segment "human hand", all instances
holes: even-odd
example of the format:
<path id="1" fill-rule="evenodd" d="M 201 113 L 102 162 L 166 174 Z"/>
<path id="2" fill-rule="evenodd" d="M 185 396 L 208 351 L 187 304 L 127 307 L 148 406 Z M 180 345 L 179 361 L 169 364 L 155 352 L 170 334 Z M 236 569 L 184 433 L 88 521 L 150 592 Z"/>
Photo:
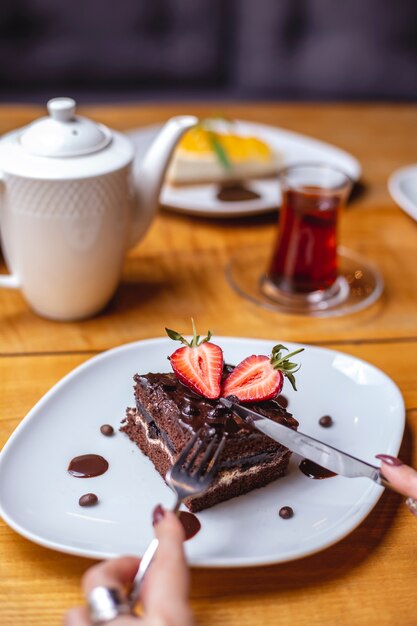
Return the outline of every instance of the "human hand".
<path id="1" fill-rule="evenodd" d="M 134 615 L 121 615 L 108 622 L 113 626 L 182 626 L 193 626 L 194 622 L 188 601 L 189 585 L 189 574 L 183 550 L 184 532 L 181 524 L 175 514 L 157 507 L 158 516 L 154 516 L 155 534 L 159 541 L 158 549 L 152 564 L 147 573 L 141 589 L 141 600 L 143 608 L 143 617 L 139 618 Z M 140 558 L 127 556 L 106 561 L 92 567 L 83 575 L 82 588 L 86 597 L 95 588 L 101 586 L 119 591 L 122 598 L 126 598 L 125 588 L 130 586 L 138 569 Z M 65 626 L 91 626 L 95 623 L 91 619 L 87 607 L 79 607 L 68 611 L 63 622 Z"/>
<path id="2" fill-rule="evenodd" d="M 382 461 L 381 467 L 381 471 L 384 477 L 395 487 L 397 491 L 408 497 L 406 503 L 411 512 L 417 516 L 417 471 L 411 467 L 404 464 L 397 458 L 389 455 L 379 454 L 375 457 Z"/>

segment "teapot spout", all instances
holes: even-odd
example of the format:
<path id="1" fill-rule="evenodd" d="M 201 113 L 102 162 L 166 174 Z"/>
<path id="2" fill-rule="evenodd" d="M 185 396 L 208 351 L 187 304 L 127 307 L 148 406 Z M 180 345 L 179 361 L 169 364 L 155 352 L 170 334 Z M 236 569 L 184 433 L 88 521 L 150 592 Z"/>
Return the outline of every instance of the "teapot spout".
<path id="1" fill-rule="evenodd" d="M 177 116 L 168 120 L 159 133 L 148 150 L 138 170 L 136 180 L 138 198 L 141 215 L 147 215 L 150 221 L 158 205 L 159 196 L 165 173 L 169 164 L 170 158 L 178 142 L 184 133 L 198 123 L 198 118 L 194 116 Z"/>

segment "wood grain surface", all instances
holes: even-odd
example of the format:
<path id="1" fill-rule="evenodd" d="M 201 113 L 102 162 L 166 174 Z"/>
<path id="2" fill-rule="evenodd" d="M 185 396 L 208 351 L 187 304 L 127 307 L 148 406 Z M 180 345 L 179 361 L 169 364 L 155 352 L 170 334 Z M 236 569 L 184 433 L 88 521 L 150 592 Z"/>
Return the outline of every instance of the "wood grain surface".
<path id="1" fill-rule="evenodd" d="M 201 105 L 181 103 L 165 105 L 83 107 L 81 112 L 120 130 L 158 123 L 177 113 L 192 113 L 203 116 L 220 110 L 233 117 L 272 124 L 301 132 L 335 144 L 353 153 L 363 165 L 363 178 L 343 216 L 340 229 L 341 243 L 376 263 L 384 276 L 386 287 L 382 300 L 361 313 L 325 320 L 281 315 L 261 309 L 233 293 L 225 277 L 225 266 L 236 251 L 250 252 L 273 244 L 277 214 L 233 220 L 212 220 L 185 216 L 161 210 L 144 240 L 126 258 L 122 282 L 109 307 L 94 319 L 72 323 L 56 323 L 38 317 L 29 310 L 19 292 L 0 290 L 0 446 L 41 396 L 64 375 L 99 351 L 130 341 L 162 335 L 165 326 L 187 331 L 191 314 L 201 329 L 211 328 L 216 334 L 300 341 L 331 347 L 367 360 L 387 373 L 399 386 L 407 406 L 407 425 L 401 453 L 404 462 L 417 464 L 417 456 L 413 442 L 417 432 L 417 225 L 394 204 L 387 191 L 386 180 L 394 169 L 417 161 L 417 106 L 356 104 L 325 105 L 231 104 Z M 268 567 L 192 571 L 192 602 L 198 624 L 241 626 L 257 624 L 291 626 L 416 625 L 417 522 L 395 494 L 386 492 L 368 518 L 351 534 L 331 548 L 304 559 Z M 59 624 L 66 609 L 82 601 L 78 580 L 91 561 L 50 551 L 21 538 L 0 521 L 0 624 L 7 626 L 50 626 Z M 1 106 L 0 111 L 0 134 L 27 123 L 43 112 L 39 107 Z"/>

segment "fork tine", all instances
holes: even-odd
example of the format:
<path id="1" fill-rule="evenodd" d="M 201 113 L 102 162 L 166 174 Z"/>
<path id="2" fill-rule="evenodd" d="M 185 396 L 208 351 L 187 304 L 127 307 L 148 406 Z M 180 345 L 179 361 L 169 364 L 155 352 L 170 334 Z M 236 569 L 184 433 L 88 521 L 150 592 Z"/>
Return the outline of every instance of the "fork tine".
<path id="1" fill-rule="evenodd" d="M 217 472 L 220 459 L 226 440 L 226 434 L 224 433 L 218 446 L 210 463 L 210 468 L 204 476 L 210 480 L 214 478 L 214 477 Z"/>
<path id="2" fill-rule="evenodd" d="M 189 453 L 195 444 L 201 434 L 202 428 L 198 429 L 193 436 L 187 444 L 183 449 L 175 462 L 175 466 L 180 466 L 184 464 Z"/>
<path id="3" fill-rule="evenodd" d="M 204 438 L 201 440 L 199 445 L 190 459 L 187 463 L 184 463 L 184 468 L 183 466 L 184 471 L 191 475 L 197 459 L 200 455 L 205 447 L 207 442 L 206 437 L 202 437 Z"/>
<path id="4" fill-rule="evenodd" d="M 216 437 L 213 437 L 207 447 L 197 469 L 194 475 L 199 478 L 203 475 L 210 463 L 212 459 L 213 455 L 213 449 L 216 443 Z"/>

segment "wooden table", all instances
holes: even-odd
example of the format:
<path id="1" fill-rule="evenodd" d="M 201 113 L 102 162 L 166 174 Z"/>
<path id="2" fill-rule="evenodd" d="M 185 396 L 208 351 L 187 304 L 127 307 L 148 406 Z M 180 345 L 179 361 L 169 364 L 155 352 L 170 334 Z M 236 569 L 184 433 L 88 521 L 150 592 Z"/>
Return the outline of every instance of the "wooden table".
<path id="1" fill-rule="evenodd" d="M 407 427 L 401 453 L 402 460 L 417 465 L 413 442 L 417 429 L 417 225 L 396 206 L 387 193 L 387 178 L 394 169 L 417 161 L 417 106 L 396 105 L 289 105 L 262 104 L 213 106 L 171 105 L 86 107 L 81 111 L 111 126 L 122 130 L 162 121 L 172 115 L 185 112 L 204 116 L 221 109 L 228 115 L 289 128 L 333 143 L 357 155 L 363 166 L 363 189 L 343 215 L 340 232 L 342 243 L 374 260 L 385 276 L 386 288 L 382 301 L 361 313 L 325 320 L 280 315 L 262 309 L 239 298 L 229 287 L 224 276 L 224 267 L 233 250 L 257 245 L 271 246 L 277 215 L 226 221 L 198 219 L 161 210 L 144 240 L 126 258 L 122 283 L 110 306 L 98 317 L 84 322 L 56 323 L 39 318 L 27 308 L 19 292 L 0 291 L 0 442 L 1 446 L 35 402 L 66 373 L 96 353 L 125 342 L 162 335 L 164 326 L 188 330 L 192 314 L 201 330 L 212 329 L 216 334 L 292 340 L 328 346 L 368 360 L 391 376 L 404 394 L 407 410 Z M 319 554 L 286 564 L 238 570 L 195 570 L 192 574 L 192 604 L 199 624 L 254 625 L 390 625 L 415 626 L 417 622 L 416 586 L 417 524 L 396 495 L 386 492 L 368 518 L 344 540 Z M 85 559 L 59 554 L 30 543 L 0 523 L 0 624 L 26 626 L 59 624 L 64 610 L 81 601 L 78 578 L 91 563 Z M 41 108 L 21 106 L 0 107 L 0 133 L 16 128 L 40 115 Z"/>

